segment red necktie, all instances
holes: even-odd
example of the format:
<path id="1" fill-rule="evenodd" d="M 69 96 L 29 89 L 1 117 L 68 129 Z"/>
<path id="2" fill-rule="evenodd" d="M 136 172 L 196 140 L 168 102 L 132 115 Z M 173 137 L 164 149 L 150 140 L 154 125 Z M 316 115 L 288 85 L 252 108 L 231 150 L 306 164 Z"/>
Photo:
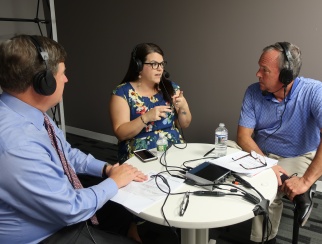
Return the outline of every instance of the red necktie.
<path id="1" fill-rule="evenodd" d="M 68 178 L 71 183 L 75 189 L 79 189 L 83 188 L 83 187 L 80 181 L 75 172 L 68 162 L 67 161 L 64 154 L 60 149 L 58 146 L 57 140 L 53 125 L 50 122 L 47 116 L 45 115 L 44 114 L 45 127 L 47 131 L 53 146 L 56 150 L 58 154 L 63 167 L 64 171 Z M 97 225 L 99 224 L 96 215 L 92 215 L 91 220 L 92 224 Z"/>

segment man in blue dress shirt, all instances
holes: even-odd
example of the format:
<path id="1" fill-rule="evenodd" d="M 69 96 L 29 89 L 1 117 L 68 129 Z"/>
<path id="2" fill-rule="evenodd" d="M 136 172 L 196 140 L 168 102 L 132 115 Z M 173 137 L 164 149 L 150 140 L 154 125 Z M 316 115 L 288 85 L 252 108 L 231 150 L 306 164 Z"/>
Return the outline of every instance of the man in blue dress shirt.
<path id="1" fill-rule="evenodd" d="M 279 42 L 264 48 L 259 61 L 259 69 L 256 74 L 260 82 L 249 86 L 245 93 L 240 116 L 237 137 L 237 143 L 245 152 L 253 150 L 258 153 L 278 160 L 278 165 L 273 168 L 278 180 L 280 192 L 269 208 L 269 216 L 272 226 L 269 230 L 269 243 L 274 243 L 280 221 L 283 206 L 281 198 L 285 193 L 291 201 L 297 195 L 307 192 L 310 188 L 321 175 L 322 171 L 322 147 L 320 139 L 320 134 L 322 127 L 322 82 L 298 76 L 302 63 L 300 50 L 296 45 L 286 42 Z M 260 216 L 254 218 L 251 235 L 251 241 L 262 242 L 262 221 Z M 282 185 L 280 174 L 293 176 Z"/>
<path id="2" fill-rule="evenodd" d="M 61 101 L 65 83 L 68 81 L 65 72 L 65 63 L 66 54 L 62 46 L 50 39 L 45 37 L 20 35 L 0 44 L 0 84 L 3 91 L 0 98 L 0 243 L 68 243 L 92 243 L 135 243 L 121 235 L 109 233 L 88 224 L 88 220 L 114 196 L 119 189 L 132 181 L 146 181 L 146 176 L 129 164 L 118 165 L 110 165 L 71 147 L 64 137 L 63 133 L 50 118 L 50 122 L 54 127 L 54 131 L 58 146 L 71 167 L 71 170 L 79 174 L 85 174 L 107 178 L 100 183 L 87 188 L 75 189 L 66 175 L 60 158 L 55 148 L 52 144 L 44 124 L 44 118 L 46 111 Z M 121 217 L 121 212 L 114 215 Z"/>

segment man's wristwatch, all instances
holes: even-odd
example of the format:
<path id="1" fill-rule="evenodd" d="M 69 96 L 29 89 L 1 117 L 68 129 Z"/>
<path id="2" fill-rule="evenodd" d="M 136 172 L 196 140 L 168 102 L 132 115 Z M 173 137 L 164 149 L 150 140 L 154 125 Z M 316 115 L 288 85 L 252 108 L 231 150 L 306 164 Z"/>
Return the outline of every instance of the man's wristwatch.
<path id="1" fill-rule="evenodd" d="M 107 163 L 106 162 L 102 170 L 102 178 L 106 179 L 107 177 L 108 179 L 108 175 L 106 173 L 106 169 L 109 164 Z"/>

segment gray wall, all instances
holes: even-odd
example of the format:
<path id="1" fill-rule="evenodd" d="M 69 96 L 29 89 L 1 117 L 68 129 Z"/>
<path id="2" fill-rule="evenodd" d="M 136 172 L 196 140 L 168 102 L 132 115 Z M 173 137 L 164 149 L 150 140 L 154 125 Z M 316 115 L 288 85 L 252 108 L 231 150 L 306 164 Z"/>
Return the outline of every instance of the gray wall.
<path id="1" fill-rule="evenodd" d="M 322 55 L 322 0 L 273 0 L 269 1 L 251 0 L 176 0 L 152 1 L 148 0 L 132 1 L 128 0 L 108 1 L 85 1 L 59 0 L 55 2 L 57 22 L 58 40 L 66 49 L 69 55 L 66 65 L 69 82 L 65 87 L 64 102 L 66 125 L 108 135 L 113 135 L 109 116 L 108 105 L 111 91 L 119 83 L 125 74 L 133 47 L 139 42 L 155 42 L 164 50 L 171 78 L 180 85 L 189 103 L 193 117 L 191 126 L 183 131 L 187 142 L 214 142 L 214 129 L 223 121 L 230 132 L 230 139 L 235 139 L 240 108 L 244 92 L 248 85 L 257 81 L 255 74 L 258 68 L 257 62 L 263 47 L 278 41 L 290 41 L 302 48 L 303 62 L 301 75 L 322 80 L 322 72 L 320 59 Z"/>
<path id="2" fill-rule="evenodd" d="M 34 20 L 37 16 L 41 20 L 50 20 L 50 16 L 46 17 L 44 15 L 44 8 L 47 12 L 49 9 L 49 2 L 47 5 L 47 0 L 42 0 L 39 3 L 38 16 L 37 13 L 37 8 L 38 0 L 0 0 L 0 17 L 7 20 L 0 20 L 0 42 L 9 39 L 14 36 L 20 34 L 39 35 L 44 34 L 42 35 L 47 36 L 47 32 L 46 25 L 41 22 L 38 27 L 37 23 L 33 22 L 25 21 L 12 21 L 10 20 L 15 19 Z M 48 115 L 53 116 L 50 110 Z M 51 27 L 47 30 L 51 31 Z M 1 87 L 0 89 L 0 93 L 2 93 Z M 46 3 L 43 6 L 43 1 Z"/>
<path id="3" fill-rule="evenodd" d="M 36 18 L 37 8 L 37 0 L 0 0 L 0 18 L 11 18 L 28 19 L 32 19 Z M 39 29 L 36 23 L 32 22 L 24 22 L 4 21 L 0 21 L 0 42 L 8 39 L 15 35 L 20 34 L 27 34 L 40 35 Z M 42 3 L 40 0 L 40 5 L 39 9 L 38 18 L 43 20 L 44 18 Z M 46 35 L 46 30 L 44 25 L 40 24 L 43 34 Z"/>
<path id="4" fill-rule="evenodd" d="M 29 0 L 28 2 L 24 0 L 0 0 L 0 17 L 5 18 L 34 19 L 36 16 L 37 4 L 37 0 Z M 30 34 L 41 35 L 38 27 L 35 23 L 31 22 L 26 22 L 4 21 L 0 21 L 0 42 L 8 39 L 17 34 Z M 38 17 L 40 19 L 45 19 L 43 14 L 42 7 L 42 2 L 40 2 Z M 43 33 L 46 34 L 46 30 L 45 26 L 41 25 L 40 27 Z M 2 91 L 0 87 L 0 94 Z"/>

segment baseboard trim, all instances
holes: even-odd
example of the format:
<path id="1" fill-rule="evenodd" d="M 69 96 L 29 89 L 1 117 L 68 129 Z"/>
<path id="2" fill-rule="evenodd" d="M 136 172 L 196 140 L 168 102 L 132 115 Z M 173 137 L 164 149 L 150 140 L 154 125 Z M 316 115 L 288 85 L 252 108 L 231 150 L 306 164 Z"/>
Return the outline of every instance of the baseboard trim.
<path id="1" fill-rule="evenodd" d="M 74 127 L 68 126 L 66 124 L 66 132 L 80 136 L 89 138 L 105 142 L 115 144 L 119 143 L 118 142 L 117 138 L 114 136 L 112 136 L 100 133 L 90 131 Z"/>

